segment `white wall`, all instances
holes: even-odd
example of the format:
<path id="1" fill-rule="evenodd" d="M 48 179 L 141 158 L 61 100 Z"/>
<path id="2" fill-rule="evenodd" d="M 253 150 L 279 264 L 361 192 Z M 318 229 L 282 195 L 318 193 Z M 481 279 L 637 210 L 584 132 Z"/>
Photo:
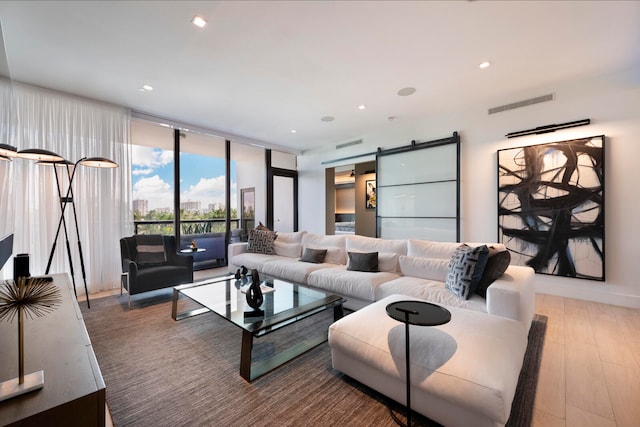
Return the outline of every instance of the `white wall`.
<path id="1" fill-rule="evenodd" d="M 484 105 L 471 106 L 466 110 L 405 122 L 402 117 L 366 134 L 353 136 L 364 140 L 363 144 L 339 150 L 332 149 L 342 141 L 319 141 L 316 148 L 299 156 L 300 214 L 300 229 L 323 234 L 325 210 L 318 206 L 325 203 L 318 195 L 324 194 L 324 166 L 321 162 L 374 151 L 380 146 L 385 149 L 409 144 L 411 140 L 426 141 L 445 137 L 457 130 L 461 136 L 461 229 L 463 241 L 497 241 L 497 150 L 501 149 L 605 134 L 605 249 L 606 281 L 601 282 L 536 274 L 536 287 L 539 292 L 640 308 L 640 265 L 634 259 L 637 243 L 635 239 L 640 237 L 640 199 L 637 185 L 640 180 L 640 165 L 636 164 L 640 156 L 640 66 L 629 69 L 516 93 L 505 99 L 495 99 Z M 546 134 L 507 139 L 505 133 L 561 122 L 590 118 L 591 125 Z M 542 95 L 553 92 L 555 100 L 491 115 L 487 115 L 489 108 Z M 350 162 L 370 160 L 370 155 Z"/>

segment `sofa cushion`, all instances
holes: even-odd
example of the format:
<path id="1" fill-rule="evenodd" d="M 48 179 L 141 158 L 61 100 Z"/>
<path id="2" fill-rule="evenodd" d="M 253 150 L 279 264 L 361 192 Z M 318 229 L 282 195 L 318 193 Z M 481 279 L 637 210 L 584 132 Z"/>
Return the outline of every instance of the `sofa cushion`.
<path id="1" fill-rule="evenodd" d="M 275 255 L 271 255 L 252 253 L 245 252 L 233 256 L 232 260 L 234 265 L 236 269 L 237 268 L 243 265 L 249 269 L 256 269 L 260 272 L 264 272 L 264 265 L 270 262 L 278 260 L 287 260 L 292 261 L 297 263 L 297 259 L 293 258 Z"/>
<path id="2" fill-rule="evenodd" d="M 276 233 L 271 231 L 261 230 L 253 229 L 255 230 L 249 230 L 248 243 L 247 252 L 252 253 L 265 254 L 269 255 L 274 254 L 273 244 L 276 237 Z"/>
<path id="3" fill-rule="evenodd" d="M 321 249 L 305 248 L 304 252 L 300 260 L 301 262 L 314 263 L 323 263 L 327 253 L 327 249 Z"/>
<path id="4" fill-rule="evenodd" d="M 286 256 L 287 257 L 296 258 L 300 257 L 301 251 L 301 245 L 298 243 L 289 243 L 281 241 L 279 233 L 277 239 L 273 243 L 273 248 L 276 255 Z"/>
<path id="5" fill-rule="evenodd" d="M 378 252 L 363 253 L 359 252 L 348 252 L 348 259 L 347 270 L 353 271 L 370 272 L 378 272 Z"/>
<path id="6" fill-rule="evenodd" d="M 443 425 L 474 426 L 497 426 L 507 424 L 527 344 L 526 330 L 517 322 L 499 317 L 451 307 L 451 322 L 443 325 L 431 327 L 411 327 L 411 362 L 412 401 L 415 410 Z M 384 309 L 388 303 L 409 299 L 401 294 L 374 303 L 330 325 L 328 341 L 332 351 L 332 362 L 334 368 L 401 403 L 405 403 L 405 326 L 389 317 Z"/>
<path id="7" fill-rule="evenodd" d="M 446 287 L 455 295 L 466 300 L 470 298 L 475 292 L 479 283 L 486 265 L 488 256 L 488 249 L 485 245 L 472 248 L 465 244 L 461 244 L 452 257 L 448 267 L 446 282 Z"/>
<path id="8" fill-rule="evenodd" d="M 370 252 L 387 253 L 399 255 L 406 255 L 407 251 L 407 240 L 391 240 L 355 235 L 349 235 L 346 239 L 346 247 L 347 252 Z"/>
<path id="9" fill-rule="evenodd" d="M 379 300 L 388 296 L 396 294 L 401 294 L 426 300 L 433 303 L 453 307 L 463 308 L 487 313 L 487 309 L 486 300 L 476 294 L 472 296 L 467 300 L 462 299 L 454 295 L 445 288 L 444 282 L 433 280 L 423 279 L 416 277 L 402 276 L 398 278 L 382 284 L 375 289 L 375 299 Z"/>
<path id="10" fill-rule="evenodd" d="M 325 263 L 338 264 L 346 265 L 346 255 L 345 246 L 346 236 L 342 235 L 332 235 L 326 236 L 309 233 L 303 235 L 302 240 L 303 252 L 306 247 L 317 249 L 327 249 L 327 253 L 325 257 Z"/>
<path id="11" fill-rule="evenodd" d="M 302 238 L 307 231 L 300 231 L 298 232 L 277 232 L 277 236 L 276 241 L 286 243 L 296 243 L 300 244 L 302 242 Z"/>
<path id="12" fill-rule="evenodd" d="M 136 235 L 136 245 L 137 257 L 136 262 L 139 264 L 157 265 L 165 263 L 167 260 L 164 244 L 163 236 L 159 234 L 154 234 L 150 235 Z"/>
<path id="13" fill-rule="evenodd" d="M 375 289 L 383 283 L 398 278 L 398 274 L 386 272 L 366 273 L 346 270 L 346 266 L 339 266 L 339 267 L 319 269 L 310 273 L 307 279 L 307 284 L 331 292 L 349 297 L 350 296 L 366 301 L 374 301 L 375 295 Z"/>
<path id="14" fill-rule="evenodd" d="M 441 242 L 421 240 L 416 240 L 410 239 L 407 243 L 407 255 L 417 257 L 441 259 L 450 259 L 453 255 L 460 244 L 455 242 Z"/>
<path id="15" fill-rule="evenodd" d="M 490 246 L 488 256 L 487 263 L 477 288 L 476 293 L 486 299 L 487 288 L 496 280 L 502 276 L 510 264 L 511 256 L 509 251 L 499 249 L 494 246 Z"/>
<path id="16" fill-rule="evenodd" d="M 312 272 L 320 269 L 334 267 L 332 264 L 320 264 L 300 262 L 296 259 L 286 258 L 279 259 L 266 262 L 262 265 L 262 273 L 267 275 L 296 283 L 303 284 L 307 283 L 307 277 Z"/>
<path id="17" fill-rule="evenodd" d="M 399 256 L 399 270 L 402 275 L 434 280 L 445 282 L 447 274 L 450 258 L 446 259 L 425 258 L 410 256 Z"/>

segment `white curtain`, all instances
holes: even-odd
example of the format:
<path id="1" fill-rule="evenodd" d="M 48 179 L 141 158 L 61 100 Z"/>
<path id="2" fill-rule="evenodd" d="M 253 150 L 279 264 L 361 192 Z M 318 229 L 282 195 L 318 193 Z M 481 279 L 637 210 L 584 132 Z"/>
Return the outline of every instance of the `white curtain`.
<path id="1" fill-rule="evenodd" d="M 79 246 L 82 248 L 88 293 L 119 287 L 121 271 L 119 237 L 133 234 L 133 216 L 131 210 L 131 172 L 130 113 L 128 109 L 13 82 L 11 103 L 1 107 L 14 109 L 15 124 L 10 143 L 20 150 L 34 148 L 49 150 L 74 163 L 85 157 L 104 157 L 116 162 L 119 167 L 114 169 L 95 168 L 79 165 L 73 181 L 73 203 L 66 204 L 65 217 L 68 239 L 71 250 L 71 264 L 68 256 L 64 226 L 60 230 L 49 273 L 70 273 L 72 264 L 77 295 L 85 294 Z M 11 164 L 14 211 L 14 254 L 27 252 L 30 256 L 30 271 L 32 275 L 44 275 L 62 212 L 54 174 L 57 170 L 63 197 L 67 191 L 69 179 L 65 168 L 36 165 L 36 161 L 17 158 Z M 7 263 L 3 269 L 4 278 L 12 277 L 12 263 Z M 75 205 L 77 222 L 73 211 Z"/>

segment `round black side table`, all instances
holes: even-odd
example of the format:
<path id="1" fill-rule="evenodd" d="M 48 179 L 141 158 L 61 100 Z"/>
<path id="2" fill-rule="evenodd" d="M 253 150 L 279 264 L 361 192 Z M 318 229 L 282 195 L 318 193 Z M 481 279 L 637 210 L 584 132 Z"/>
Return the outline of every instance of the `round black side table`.
<path id="1" fill-rule="evenodd" d="M 444 324 L 449 322 L 451 318 L 451 313 L 443 307 L 423 301 L 408 300 L 391 303 L 386 306 L 386 312 L 392 318 L 401 322 L 405 323 L 405 342 L 406 364 L 406 393 L 407 419 L 406 426 L 411 427 L 411 398 L 410 375 L 410 352 L 409 325 L 428 326 L 435 326 Z"/>

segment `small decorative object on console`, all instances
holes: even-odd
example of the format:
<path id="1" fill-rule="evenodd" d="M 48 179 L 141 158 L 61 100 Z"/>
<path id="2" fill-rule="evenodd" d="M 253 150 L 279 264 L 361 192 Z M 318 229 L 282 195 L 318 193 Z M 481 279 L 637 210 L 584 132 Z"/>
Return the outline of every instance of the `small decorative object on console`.
<path id="1" fill-rule="evenodd" d="M 42 317 L 51 312 L 62 302 L 60 292 L 53 283 L 51 278 L 31 278 L 21 277 L 16 281 L 5 281 L 0 284 L 0 320 L 7 320 L 11 323 L 16 317 L 18 321 L 18 378 L 0 383 L 0 402 L 7 399 L 44 387 L 44 372 L 40 371 L 24 375 L 24 320 L 25 315 L 29 318 Z"/>
<path id="2" fill-rule="evenodd" d="M 197 251 L 198 247 L 197 246 L 196 240 L 192 240 L 190 247 L 193 251 Z"/>

